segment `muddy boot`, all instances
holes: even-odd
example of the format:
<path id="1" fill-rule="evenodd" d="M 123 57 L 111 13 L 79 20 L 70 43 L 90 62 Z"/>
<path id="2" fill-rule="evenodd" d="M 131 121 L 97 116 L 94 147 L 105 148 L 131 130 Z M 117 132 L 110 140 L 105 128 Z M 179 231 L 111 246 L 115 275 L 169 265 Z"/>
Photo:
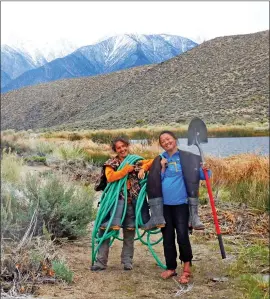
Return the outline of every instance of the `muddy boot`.
<path id="1" fill-rule="evenodd" d="M 155 228 L 160 228 L 165 227 L 166 222 L 163 216 L 163 201 L 162 197 L 158 197 L 158 198 L 149 199 L 148 202 L 150 208 L 151 216 L 150 220 L 145 224 L 141 227 L 141 228 L 145 230 L 149 230 Z"/>
<path id="2" fill-rule="evenodd" d="M 129 230 L 135 230 L 135 212 L 134 208 L 132 204 L 128 204 L 127 207 L 127 209 L 125 217 L 123 224 L 123 228 Z"/>
<path id="3" fill-rule="evenodd" d="M 134 248 L 134 244 L 135 230 L 131 230 L 123 229 L 123 245 L 121 255 L 121 263 L 124 264 L 124 270 L 131 270 L 133 269 L 132 262 L 133 264 Z"/>
<path id="4" fill-rule="evenodd" d="M 124 200 L 118 200 L 118 201 L 114 217 L 111 223 L 110 229 L 115 230 L 120 230 L 121 226 L 121 220 L 123 212 L 124 206 Z M 101 224 L 101 229 L 105 230 L 107 226 L 109 222 L 109 221 L 106 222 Z M 111 217 L 112 216 L 113 206 L 110 212 Z"/>
<path id="5" fill-rule="evenodd" d="M 189 205 L 189 209 L 190 213 L 189 217 L 189 226 L 196 230 L 204 230 L 205 228 L 204 224 L 200 221 L 200 219 L 198 215 L 198 207 L 199 199 L 197 198 L 190 198 L 188 199 Z"/>

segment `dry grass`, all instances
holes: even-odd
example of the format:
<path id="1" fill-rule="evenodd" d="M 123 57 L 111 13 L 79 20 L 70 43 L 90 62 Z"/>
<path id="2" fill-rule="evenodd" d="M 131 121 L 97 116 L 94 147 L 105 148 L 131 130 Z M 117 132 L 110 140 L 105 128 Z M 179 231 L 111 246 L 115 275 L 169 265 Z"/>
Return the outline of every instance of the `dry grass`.
<path id="1" fill-rule="evenodd" d="M 206 160 L 209 167 L 213 172 L 213 182 L 219 182 L 220 184 L 227 185 L 233 184 L 245 180 L 254 180 L 259 181 L 264 183 L 269 181 L 269 158 L 265 156 L 261 156 L 254 154 L 241 154 L 237 155 L 223 158 L 217 158 L 212 156 L 208 156 Z"/>
<path id="2" fill-rule="evenodd" d="M 41 136 L 48 138 L 55 138 L 66 139 L 71 141 L 83 139 L 92 139 L 96 142 L 101 142 L 108 143 L 113 137 L 118 136 L 126 136 L 131 139 L 135 140 L 142 139 L 153 140 L 157 140 L 159 135 L 161 131 L 165 130 L 169 130 L 175 133 L 179 137 L 187 137 L 188 125 L 181 124 L 174 124 L 173 126 L 169 125 L 159 126 L 154 126 L 138 127 L 123 129 L 125 128 L 105 130 L 107 129 L 91 130 L 85 130 L 70 132 L 72 131 L 50 131 L 45 133 L 41 133 Z M 265 136 L 269 136 L 269 125 L 265 126 L 259 124 L 253 123 L 249 126 L 243 125 L 208 125 L 208 137 L 230 137 Z"/>

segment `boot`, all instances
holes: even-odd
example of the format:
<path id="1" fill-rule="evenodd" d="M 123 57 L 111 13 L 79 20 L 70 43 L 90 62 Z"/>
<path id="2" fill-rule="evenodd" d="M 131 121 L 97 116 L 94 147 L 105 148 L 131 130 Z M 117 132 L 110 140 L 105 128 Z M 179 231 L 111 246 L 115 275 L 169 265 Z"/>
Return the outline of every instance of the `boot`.
<path id="1" fill-rule="evenodd" d="M 145 224 L 142 227 L 143 230 L 149 230 L 155 228 L 160 228 L 165 227 L 166 222 L 163 216 L 163 201 L 162 197 L 156 197 L 158 198 L 149 199 L 148 201 L 149 207 L 150 205 L 151 216 L 150 220 Z"/>
<path id="2" fill-rule="evenodd" d="M 131 231 L 132 230 L 123 229 L 123 245 L 121 255 L 121 262 L 124 266 L 124 270 L 132 270 L 133 268 L 132 263 L 133 265 L 134 247 L 135 230 Z"/>
<path id="3" fill-rule="evenodd" d="M 109 238 L 104 240 L 99 249 L 98 252 L 96 260 L 91 268 L 91 271 L 101 271 L 106 269 L 108 260 L 109 250 L 110 245 L 110 240 Z M 99 237 L 102 237 L 104 233 L 104 231 L 100 230 L 99 231 Z"/>
<path id="4" fill-rule="evenodd" d="M 198 207 L 199 199 L 197 198 L 190 198 L 188 199 L 189 205 L 189 209 L 190 213 L 189 218 L 189 226 L 196 230 L 204 230 L 205 228 L 204 224 L 200 221 L 200 219 L 198 215 Z"/>
<path id="5" fill-rule="evenodd" d="M 142 220 L 143 224 L 146 224 L 150 219 L 149 209 L 149 205 L 146 199 L 145 199 L 142 206 L 141 211 Z"/>
<path id="6" fill-rule="evenodd" d="M 142 220 L 143 224 L 147 223 L 150 219 L 149 208 L 149 206 L 146 199 L 145 199 L 142 206 L 141 211 Z M 134 206 L 134 211 L 136 211 L 136 208 L 137 200 L 133 199 L 132 202 L 133 208 Z"/>
<path id="7" fill-rule="evenodd" d="M 121 220 L 124 207 L 124 200 L 118 200 L 118 201 L 114 217 L 111 223 L 110 229 L 115 230 L 120 230 L 121 226 Z M 105 221 L 107 222 L 101 224 L 100 228 L 104 230 L 106 229 L 109 221 Z M 110 216 L 112 216 L 112 213 L 113 207 L 110 212 Z"/>
<path id="8" fill-rule="evenodd" d="M 135 212 L 134 208 L 132 204 L 128 204 L 127 207 L 127 209 L 123 224 L 123 228 L 127 229 L 128 230 L 135 230 Z"/>

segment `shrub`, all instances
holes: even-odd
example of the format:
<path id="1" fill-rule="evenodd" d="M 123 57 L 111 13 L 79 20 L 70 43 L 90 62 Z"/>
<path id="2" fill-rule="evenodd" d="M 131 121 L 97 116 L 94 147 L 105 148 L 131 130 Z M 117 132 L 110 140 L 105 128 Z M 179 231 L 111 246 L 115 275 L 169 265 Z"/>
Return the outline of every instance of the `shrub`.
<path id="1" fill-rule="evenodd" d="M 43 180 L 36 176 L 31 175 L 26 180 L 26 194 L 30 201 L 30 213 L 31 215 L 38 204 L 39 208 L 39 213 L 49 233 L 53 234 L 56 237 L 75 237 L 86 234 L 86 227 L 93 218 L 93 205 L 94 193 L 92 189 L 79 188 L 79 187 L 66 184 L 52 174 L 47 174 Z"/>
<path id="2" fill-rule="evenodd" d="M 111 156 L 107 153 L 103 152 L 87 152 L 86 155 L 86 161 L 90 162 L 90 163 L 95 165 L 98 166 L 102 166 L 110 157 Z"/>
<path id="3" fill-rule="evenodd" d="M 52 153 L 56 147 L 53 143 L 49 142 L 46 142 L 38 141 L 35 145 L 33 149 L 35 149 L 39 154 L 44 155 Z"/>
<path id="4" fill-rule="evenodd" d="M 83 139 L 83 136 L 79 135 L 80 134 L 73 132 L 75 133 L 69 133 L 67 137 L 68 140 L 72 141 L 79 140 Z"/>
<path id="5" fill-rule="evenodd" d="M 1 132 L 1 134 L 2 136 L 13 135 L 15 134 L 15 130 L 11 129 L 7 129 L 9 130 L 5 130 Z"/>
<path id="6" fill-rule="evenodd" d="M 2 235 L 6 238 L 21 238 L 25 231 L 28 224 L 29 224 L 31 217 L 28 213 L 28 203 L 22 192 L 11 184 L 6 182 L 2 178 L 1 185 L 1 231 Z"/>
<path id="7" fill-rule="evenodd" d="M 102 132 L 102 131 L 100 132 L 92 133 L 88 135 L 89 137 L 93 142 L 100 143 L 110 144 L 113 138 L 121 136 L 121 137 L 125 137 L 125 138 L 129 139 L 129 135 L 119 131 L 114 131 L 110 132 L 106 131 Z"/>
<path id="8" fill-rule="evenodd" d="M 4 149 L 2 152 L 1 171 L 1 178 L 8 182 L 17 183 L 19 183 L 18 182 L 20 178 L 20 174 L 24 163 L 23 164 L 23 159 L 18 157 L 15 153 L 11 153 L 10 149 L 8 152 Z"/>
<path id="9" fill-rule="evenodd" d="M 46 157 L 42 156 L 30 156 L 32 157 L 27 157 L 23 159 L 27 162 L 37 162 L 46 164 Z"/>
<path id="10" fill-rule="evenodd" d="M 92 141 L 98 143 L 108 143 L 106 144 L 110 143 L 113 138 L 114 137 L 112 133 L 102 133 L 96 132 L 98 133 L 93 133 L 89 136 Z"/>
<path id="11" fill-rule="evenodd" d="M 74 273 L 72 272 L 64 262 L 55 260 L 57 261 L 55 261 L 52 262 L 52 267 L 56 277 L 61 279 L 69 283 L 71 283 L 73 280 Z"/>
<path id="12" fill-rule="evenodd" d="M 65 146 L 61 146 L 56 150 L 56 154 L 61 158 L 66 161 L 69 160 L 84 159 L 86 154 L 85 153 L 84 149 L 76 145 L 63 145 Z"/>
<path id="13" fill-rule="evenodd" d="M 147 122 L 143 119 L 137 119 L 135 123 L 139 125 L 143 125 Z"/>

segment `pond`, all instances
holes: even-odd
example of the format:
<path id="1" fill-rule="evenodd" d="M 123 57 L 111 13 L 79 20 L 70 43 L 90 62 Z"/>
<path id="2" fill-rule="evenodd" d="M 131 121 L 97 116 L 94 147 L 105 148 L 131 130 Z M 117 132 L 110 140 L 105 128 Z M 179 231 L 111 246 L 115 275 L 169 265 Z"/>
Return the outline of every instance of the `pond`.
<path id="1" fill-rule="evenodd" d="M 231 138 L 208 138 L 208 143 L 201 144 L 202 149 L 205 155 L 212 155 L 218 157 L 222 157 L 234 155 L 244 153 L 255 153 L 261 155 L 269 155 L 269 137 L 233 137 L 235 138 L 229 137 Z M 187 146 L 187 138 L 182 138 L 178 140 L 179 148 L 198 154 L 199 154 L 198 148 L 194 145 L 190 146 Z M 147 143 L 147 140 L 133 140 L 132 143 Z"/>

